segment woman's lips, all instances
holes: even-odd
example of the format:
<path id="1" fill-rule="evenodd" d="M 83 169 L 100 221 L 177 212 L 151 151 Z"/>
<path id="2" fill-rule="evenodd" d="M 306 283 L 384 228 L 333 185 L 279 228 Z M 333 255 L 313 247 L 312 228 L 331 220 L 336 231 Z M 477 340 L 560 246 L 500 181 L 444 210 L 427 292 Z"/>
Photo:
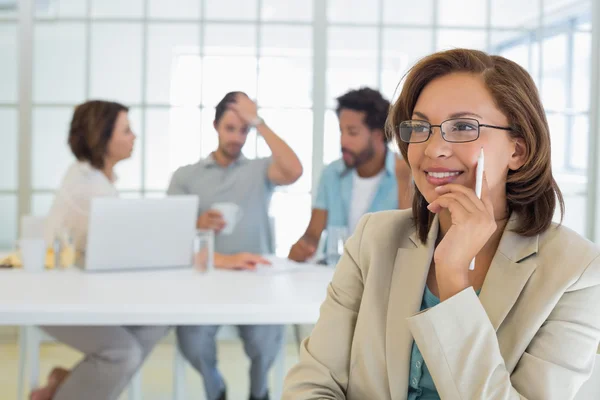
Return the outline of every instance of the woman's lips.
<path id="1" fill-rule="evenodd" d="M 445 171 L 441 172 L 435 171 L 425 171 L 426 178 L 427 182 L 433 185 L 438 186 L 445 185 L 453 182 L 464 172 L 460 171 Z"/>

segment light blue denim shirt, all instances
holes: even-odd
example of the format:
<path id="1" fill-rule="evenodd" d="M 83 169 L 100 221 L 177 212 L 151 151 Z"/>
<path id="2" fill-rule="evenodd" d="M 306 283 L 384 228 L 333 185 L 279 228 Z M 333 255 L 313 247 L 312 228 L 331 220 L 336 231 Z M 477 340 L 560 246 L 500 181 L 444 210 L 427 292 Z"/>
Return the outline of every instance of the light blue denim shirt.
<path id="1" fill-rule="evenodd" d="M 315 202 L 312 208 L 325 210 L 328 212 L 327 227 L 335 226 L 338 227 L 347 227 L 350 207 L 352 201 L 353 189 L 353 170 L 346 167 L 342 159 L 338 159 L 327 166 L 322 172 Z M 394 209 L 398 209 L 398 194 L 397 183 L 395 173 L 395 154 L 388 150 L 385 162 L 385 173 L 380 182 L 375 195 L 367 212 L 374 212 Z"/>

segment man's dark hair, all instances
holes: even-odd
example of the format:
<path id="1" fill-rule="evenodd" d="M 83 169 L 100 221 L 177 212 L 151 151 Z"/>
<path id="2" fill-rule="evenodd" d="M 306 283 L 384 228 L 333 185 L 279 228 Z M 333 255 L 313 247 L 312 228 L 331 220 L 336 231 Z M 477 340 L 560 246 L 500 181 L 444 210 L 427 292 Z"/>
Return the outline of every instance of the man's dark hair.
<path id="1" fill-rule="evenodd" d="M 367 87 L 363 87 L 357 90 L 352 90 L 337 98 L 337 104 L 336 112 L 339 118 L 340 113 L 343 109 L 347 109 L 360 112 L 365 112 L 364 123 L 372 130 L 379 129 L 385 132 L 385 123 L 390 106 L 390 102 L 384 98 L 382 94 L 378 91 Z M 387 135 L 383 135 L 386 142 L 388 141 Z"/>
<path id="2" fill-rule="evenodd" d="M 226 94 L 222 100 L 217 104 L 216 109 L 214 122 L 218 123 L 227 109 L 229 104 L 235 103 L 235 99 L 237 95 L 247 95 L 243 92 L 238 91 L 234 91 Z"/>

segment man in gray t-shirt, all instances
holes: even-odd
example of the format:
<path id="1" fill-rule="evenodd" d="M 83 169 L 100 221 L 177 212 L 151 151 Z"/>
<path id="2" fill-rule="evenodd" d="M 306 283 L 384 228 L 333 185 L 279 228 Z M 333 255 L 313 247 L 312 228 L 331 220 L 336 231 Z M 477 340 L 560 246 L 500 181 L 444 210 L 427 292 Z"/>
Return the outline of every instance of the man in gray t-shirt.
<path id="1" fill-rule="evenodd" d="M 194 194 L 199 196 L 198 228 L 215 230 L 215 251 L 227 261 L 219 267 L 250 268 L 255 266 L 256 256 L 250 253 L 261 254 L 273 253 L 273 240 L 268 210 L 274 186 L 292 184 L 302 175 L 302 166 L 297 156 L 289 146 L 269 128 L 257 114 L 257 105 L 242 92 L 233 92 L 227 94 L 216 107 L 214 126 L 219 138 L 218 147 L 211 155 L 195 164 L 180 168 L 174 173 L 168 190 L 168 194 Z M 225 383 L 217 367 L 215 339 L 219 326 L 177 327 L 178 342 L 183 354 L 203 377 L 207 400 L 226 399 Z M 283 326 L 238 326 L 246 353 L 252 361 L 250 372 L 251 387 L 250 399 L 268 399 L 267 375 L 283 340 Z M 255 127 L 272 151 L 272 157 L 252 160 L 246 159 L 241 153 L 250 127 Z M 227 227 L 223 214 L 213 207 L 218 203 L 234 203 L 239 209 L 236 224 Z"/>

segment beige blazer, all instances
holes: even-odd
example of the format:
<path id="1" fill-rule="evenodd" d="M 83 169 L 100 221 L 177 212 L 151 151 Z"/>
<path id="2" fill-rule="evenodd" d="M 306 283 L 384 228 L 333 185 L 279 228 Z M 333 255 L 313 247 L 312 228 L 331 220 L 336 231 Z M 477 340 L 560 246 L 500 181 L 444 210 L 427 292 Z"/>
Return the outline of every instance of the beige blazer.
<path id="1" fill-rule="evenodd" d="M 573 398 L 580 387 L 591 374 L 600 336 L 600 264 L 598 248 L 569 229 L 555 225 L 540 236 L 522 237 L 511 231 L 517 221 L 514 217 L 509 221 L 487 275 L 479 297 L 471 287 L 433 308 L 420 313 L 423 293 L 438 231 L 437 219 L 430 232 L 427 246 L 417 239 L 409 210 L 372 213 L 362 218 L 354 234 L 347 242 L 345 253 L 338 265 L 313 333 L 302 345 L 300 360 L 286 378 L 283 399 L 396 399 L 407 399 L 412 342 L 416 342 L 443 400 L 510 399 L 568 400 Z"/>

